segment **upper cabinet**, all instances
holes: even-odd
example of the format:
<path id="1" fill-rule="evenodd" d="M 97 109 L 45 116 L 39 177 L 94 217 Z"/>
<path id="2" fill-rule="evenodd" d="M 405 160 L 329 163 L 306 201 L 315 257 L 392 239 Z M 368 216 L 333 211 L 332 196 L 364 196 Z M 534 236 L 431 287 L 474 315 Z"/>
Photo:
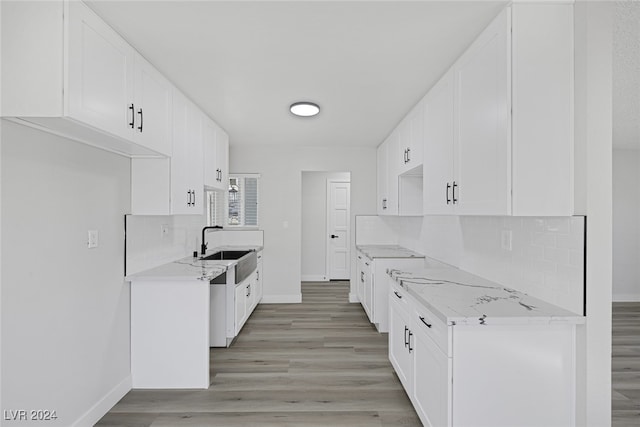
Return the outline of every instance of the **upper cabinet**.
<path id="1" fill-rule="evenodd" d="M 424 214 L 548 216 L 573 216 L 573 155 L 573 6 L 569 4 L 515 4 L 503 10 L 424 98 L 423 158 L 422 177 Z"/>
<path id="2" fill-rule="evenodd" d="M 204 128 L 204 185 L 209 188 L 223 191 L 227 189 L 228 185 L 228 156 L 229 138 L 225 131 L 211 120 L 205 117 Z"/>
<path id="3" fill-rule="evenodd" d="M 423 131 L 424 125 L 423 100 L 415 106 L 400 124 L 398 127 L 399 145 L 397 153 L 402 155 L 397 157 L 399 161 L 397 162 L 399 174 L 403 174 L 420 166 L 423 164 Z"/>
<path id="4" fill-rule="evenodd" d="M 9 43 L 3 53 L 2 116 L 22 121 L 27 124 L 111 151 L 128 156 L 162 157 L 171 155 L 171 84 L 83 2 L 76 1 L 52 2 L 11 2 L 3 4 L 2 23 L 2 38 L 20 40 L 22 43 Z"/>

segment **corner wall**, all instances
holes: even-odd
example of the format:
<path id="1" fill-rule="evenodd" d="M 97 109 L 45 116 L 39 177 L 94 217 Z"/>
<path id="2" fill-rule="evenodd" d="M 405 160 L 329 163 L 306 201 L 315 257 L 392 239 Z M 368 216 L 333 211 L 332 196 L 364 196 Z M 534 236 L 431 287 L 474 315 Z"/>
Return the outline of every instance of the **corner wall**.
<path id="1" fill-rule="evenodd" d="M 259 229 L 264 230 L 264 290 L 263 303 L 301 302 L 302 200 L 302 171 L 351 172 L 351 225 L 356 214 L 375 214 L 376 186 L 376 148 L 306 147 L 254 146 L 230 146 L 230 173 L 261 173 Z M 352 266 L 355 261 L 355 227 L 351 229 L 351 248 Z M 355 283 L 355 272 L 351 271 L 352 283 Z M 356 294 L 352 288 L 351 295 Z"/>
<path id="2" fill-rule="evenodd" d="M 614 150 L 613 155 L 613 301 L 640 301 L 640 240 L 640 150 Z"/>
<path id="3" fill-rule="evenodd" d="M 49 426 L 91 426 L 130 389 L 129 286 L 124 280 L 124 216 L 130 209 L 130 163 L 128 159 L 0 119 L 2 130 L 1 178 L 2 206 L 1 274 L 2 376 L 2 409 L 44 409 L 57 411 L 58 420 L 45 422 Z M 99 230 L 99 248 L 87 249 L 87 231 L 91 229 Z M 42 425 L 42 421 L 5 421 L 3 427 Z"/>

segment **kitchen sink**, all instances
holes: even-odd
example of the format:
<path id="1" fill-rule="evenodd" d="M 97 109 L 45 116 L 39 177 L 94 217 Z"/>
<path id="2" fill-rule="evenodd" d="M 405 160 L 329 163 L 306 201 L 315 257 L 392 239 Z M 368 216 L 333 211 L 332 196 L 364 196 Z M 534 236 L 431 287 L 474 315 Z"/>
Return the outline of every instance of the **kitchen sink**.
<path id="1" fill-rule="evenodd" d="M 254 251 L 250 250 L 230 250 L 226 251 L 219 251 L 207 256 L 200 258 L 203 260 L 237 260 Z"/>

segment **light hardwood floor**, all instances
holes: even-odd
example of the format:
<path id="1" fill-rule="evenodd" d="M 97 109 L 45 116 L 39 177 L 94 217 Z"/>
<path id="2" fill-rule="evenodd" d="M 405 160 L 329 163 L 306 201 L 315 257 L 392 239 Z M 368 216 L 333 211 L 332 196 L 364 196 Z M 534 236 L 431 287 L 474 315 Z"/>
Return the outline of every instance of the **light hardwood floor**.
<path id="1" fill-rule="evenodd" d="M 360 304 L 348 304 L 348 282 L 302 283 L 303 300 L 302 304 L 263 304 L 258 306 L 231 347 L 227 349 L 211 349 L 211 387 L 207 390 L 132 390 L 96 425 L 101 427 L 254 426 L 422 426 L 388 360 L 387 351 L 387 334 L 379 334 L 369 322 Z"/>
<path id="2" fill-rule="evenodd" d="M 612 355 L 612 427 L 640 427 L 640 303 L 613 303 Z"/>

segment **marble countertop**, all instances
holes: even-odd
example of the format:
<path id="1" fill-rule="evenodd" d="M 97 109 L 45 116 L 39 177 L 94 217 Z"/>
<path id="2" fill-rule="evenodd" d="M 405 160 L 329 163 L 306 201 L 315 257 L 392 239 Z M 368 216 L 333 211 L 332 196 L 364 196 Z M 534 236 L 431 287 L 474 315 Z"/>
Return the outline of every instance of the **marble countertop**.
<path id="1" fill-rule="evenodd" d="M 456 325 L 540 323 L 570 323 L 579 324 L 585 322 L 585 317 L 523 293 L 506 287 L 459 269 L 443 264 L 440 267 L 411 272 L 405 272 L 397 270 L 388 270 L 389 275 L 411 295 L 448 325 Z"/>
<path id="2" fill-rule="evenodd" d="M 424 258 L 424 255 L 418 253 L 398 245 L 356 245 L 356 248 L 366 255 L 369 259 L 382 258 Z"/>
<path id="3" fill-rule="evenodd" d="M 201 260 L 200 257 L 195 258 L 191 256 L 176 260 L 145 271 L 125 276 L 125 280 L 130 281 L 190 281 L 192 280 L 209 281 L 217 277 L 227 271 L 229 267 L 234 266 L 237 260 Z M 208 250 L 205 256 L 221 250 L 254 250 L 258 252 L 264 249 L 260 246 L 224 246 Z"/>

